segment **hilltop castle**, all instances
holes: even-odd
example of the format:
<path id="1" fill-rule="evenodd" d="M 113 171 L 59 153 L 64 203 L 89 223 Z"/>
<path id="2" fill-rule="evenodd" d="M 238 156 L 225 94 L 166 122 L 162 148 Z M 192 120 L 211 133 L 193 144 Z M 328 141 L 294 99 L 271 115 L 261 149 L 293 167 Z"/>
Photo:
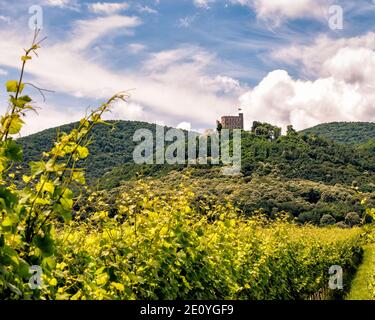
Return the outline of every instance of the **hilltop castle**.
<path id="1" fill-rule="evenodd" d="M 239 115 L 237 116 L 225 116 L 221 117 L 221 124 L 223 129 L 244 129 L 244 118 L 243 113 L 239 113 Z"/>

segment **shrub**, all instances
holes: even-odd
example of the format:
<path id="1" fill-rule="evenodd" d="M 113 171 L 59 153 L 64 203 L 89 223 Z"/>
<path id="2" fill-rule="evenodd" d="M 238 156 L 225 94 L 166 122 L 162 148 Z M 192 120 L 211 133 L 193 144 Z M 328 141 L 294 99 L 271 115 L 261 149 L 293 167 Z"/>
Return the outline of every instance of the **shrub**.
<path id="1" fill-rule="evenodd" d="M 349 212 L 345 217 L 345 223 L 351 227 L 361 224 L 361 219 L 359 215 L 355 212 Z"/>
<path id="2" fill-rule="evenodd" d="M 325 216 L 324 214 L 320 220 L 320 225 L 324 226 L 333 225 L 337 222 L 336 221 L 334 217 L 333 217 L 329 214 L 325 214 Z"/>

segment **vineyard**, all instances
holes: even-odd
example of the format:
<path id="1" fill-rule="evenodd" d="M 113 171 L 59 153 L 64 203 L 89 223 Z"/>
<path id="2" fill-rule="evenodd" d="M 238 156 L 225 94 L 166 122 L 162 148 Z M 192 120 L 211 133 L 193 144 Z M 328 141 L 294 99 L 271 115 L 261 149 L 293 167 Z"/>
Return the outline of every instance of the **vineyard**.
<path id="1" fill-rule="evenodd" d="M 57 232 L 57 256 L 58 270 L 52 274 L 56 289 L 53 296 L 59 299 L 77 298 L 90 299 L 304 299 L 328 286 L 329 266 L 340 264 L 350 277 L 361 258 L 360 229 L 343 230 L 338 228 L 324 229 L 309 226 L 299 227 L 281 218 L 272 222 L 260 216 L 251 219 L 238 217 L 238 212 L 230 205 L 193 209 L 190 204 L 194 195 L 182 186 L 178 193 L 157 196 L 149 192 L 149 186 L 140 183 L 136 189 L 127 194 L 122 194 L 118 200 L 119 211 L 115 217 L 109 217 L 107 212 L 96 212 L 83 222 L 77 222 Z"/>
<path id="2" fill-rule="evenodd" d="M 36 36 L 31 47 L 22 58 L 22 70 L 20 79 L 7 82 L 6 87 L 9 94 L 9 109 L 1 119 L 0 146 L 0 169 L 1 175 L 0 200 L 0 299 L 144 299 L 149 300 L 172 299 L 310 299 L 318 292 L 327 291 L 330 266 L 337 265 L 344 269 L 344 290 L 333 292 L 323 298 L 342 298 L 350 288 L 351 280 L 361 262 L 364 247 L 371 239 L 362 227 L 344 229 L 333 226 L 323 228 L 315 226 L 298 224 L 289 215 L 281 213 L 270 219 L 261 212 L 255 212 L 250 218 L 223 196 L 221 203 L 196 202 L 194 190 L 182 180 L 180 185 L 172 190 L 155 191 L 152 181 L 138 181 L 133 187 L 118 193 L 110 205 L 86 187 L 83 168 L 77 167 L 77 162 L 89 156 L 90 133 L 94 126 L 103 123 L 102 115 L 110 109 L 114 101 L 127 99 L 123 93 L 117 94 L 86 117 L 69 133 L 59 133 L 51 150 L 46 150 L 41 160 L 30 163 L 31 175 L 20 173 L 14 165 L 22 160 L 22 149 L 13 138 L 21 131 L 25 112 L 33 109 L 31 98 L 22 92 L 28 88 L 23 82 L 24 68 L 40 45 Z M 35 276 L 29 272 L 32 265 L 41 268 Z M 36 286 L 30 285 L 30 278 L 34 278 Z"/>

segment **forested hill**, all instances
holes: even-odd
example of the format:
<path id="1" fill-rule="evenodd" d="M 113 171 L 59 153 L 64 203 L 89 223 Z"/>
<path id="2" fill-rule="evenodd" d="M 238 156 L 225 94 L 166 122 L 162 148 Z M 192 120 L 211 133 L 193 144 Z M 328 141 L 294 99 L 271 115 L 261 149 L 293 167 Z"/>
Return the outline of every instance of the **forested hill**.
<path id="1" fill-rule="evenodd" d="M 320 124 L 314 127 L 301 131 L 302 133 L 313 134 L 324 137 L 329 139 L 340 143 L 351 144 L 359 144 L 364 143 L 370 140 L 375 138 L 375 123 L 367 122 L 335 122 L 331 123 Z"/>
<path id="2" fill-rule="evenodd" d="M 375 155 L 373 143 L 355 146 L 336 143 L 327 139 L 306 133 L 297 133 L 272 139 L 258 130 L 259 135 L 255 132 L 243 132 L 242 139 L 242 173 L 246 176 L 261 176 L 276 175 L 289 179 L 303 179 L 333 185 L 338 183 L 351 186 L 354 181 L 365 191 L 375 191 Z M 111 188 L 120 185 L 122 181 L 130 179 L 140 174 L 144 176 L 163 176 L 172 170 L 177 169 L 182 170 L 183 166 L 157 165 L 139 166 L 132 163 L 132 155 L 134 148 L 138 143 L 133 142 L 133 134 L 137 129 L 144 128 L 155 131 L 157 125 L 142 122 L 128 121 L 118 121 L 114 127 L 110 126 L 100 125 L 93 130 L 93 141 L 89 148 L 90 155 L 83 165 L 86 169 L 88 182 L 91 183 L 99 181 L 102 188 Z M 39 159 L 42 152 L 50 149 L 55 138 L 57 129 L 56 128 L 18 139 L 24 147 L 24 164 Z M 372 124 L 355 124 L 351 131 L 347 131 L 347 141 L 358 141 L 365 128 L 369 128 Z M 62 131 L 70 131 L 76 124 L 72 123 L 58 128 Z M 366 137 L 370 136 L 367 130 Z"/>
<path id="3" fill-rule="evenodd" d="M 82 166 L 86 168 L 86 175 L 89 181 L 100 177 L 105 173 L 111 170 L 115 167 L 127 163 L 131 161 L 134 148 L 138 143 L 133 142 L 133 134 L 138 129 L 148 129 L 155 133 L 156 125 L 143 122 L 131 121 L 108 121 L 111 125 L 106 125 L 102 124 L 95 127 L 93 131 L 92 143 L 89 147 L 90 155 Z M 57 131 L 68 132 L 72 130 L 79 123 L 72 123 L 56 128 L 48 129 L 35 134 L 20 138 L 19 141 L 22 145 L 24 152 L 24 162 L 28 163 L 32 161 L 38 160 L 44 151 L 48 151 L 53 146 L 53 142 L 56 141 Z"/>

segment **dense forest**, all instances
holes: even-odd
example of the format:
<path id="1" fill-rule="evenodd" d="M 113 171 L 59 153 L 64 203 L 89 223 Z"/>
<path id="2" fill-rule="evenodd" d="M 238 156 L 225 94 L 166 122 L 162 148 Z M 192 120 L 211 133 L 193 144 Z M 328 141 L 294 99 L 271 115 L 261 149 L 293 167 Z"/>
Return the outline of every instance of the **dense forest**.
<path id="1" fill-rule="evenodd" d="M 275 173 L 288 178 L 304 179 L 331 184 L 341 183 L 349 185 L 356 181 L 362 190 L 374 191 L 375 154 L 373 150 L 373 142 L 362 136 L 362 140 L 366 142 L 362 145 L 348 146 L 306 132 L 280 136 L 275 139 L 270 139 L 268 135 L 244 131 L 242 135 L 242 172 L 246 177 L 254 173 L 264 175 Z M 86 167 L 88 181 L 93 182 L 113 169 L 113 175 L 107 176 L 107 180 L 113 181 L 111 186 L 115 186 L 123 177 L 129 178 L 137 173 L 145 172 L 145 175 L 166 173 L 176 167 L 164 166 L 138 166 L 133 163 L 132 153 L 137 143 L 133 141 L 134 132 L 138 129 L 148 129 L 155 133 L 156 125 L 141 122 L 129 121 L 109 121 L 109 125 L 99 124 L 93 131 L 93 140 L 90 146 L 91 155 L 81 165 Z M 67 132 L 77 125 L 73 123 L 59 128 L 50 129 L 19 139 L 24 151 L 24 163 L 34 161 L 39 158 L 45 148 L 50 148 L 53 144 L 57 131 Z M 347 133 L 347 137 L 357 139 L 358 133 L 363 131 L 363 123 L 351 123 L 351 131 Z M 337 123 L 324 126 L 335 136 Z M 371 134 L 369 128 L 367 138 L 375 131 L 375 125 Z M 365 124 L 366 129 L 372 126 Z M 336 137 L 340 137 L 340 130 Z M 121 167 L 125 166 L 126 170 Z"/>
<path id="2" fill-rule="evenodd" d="M 375 139 L 375 123 L 367 122 L 336 122 L 332 123 L 328 123 L 320 124 L 311 128 L 306 129 L 301 132 L 309 134 L 315 134 L 329 139 L 338 142 L 348 144 L 359 144 L 364 143 L 371 139 Z"/>

